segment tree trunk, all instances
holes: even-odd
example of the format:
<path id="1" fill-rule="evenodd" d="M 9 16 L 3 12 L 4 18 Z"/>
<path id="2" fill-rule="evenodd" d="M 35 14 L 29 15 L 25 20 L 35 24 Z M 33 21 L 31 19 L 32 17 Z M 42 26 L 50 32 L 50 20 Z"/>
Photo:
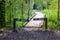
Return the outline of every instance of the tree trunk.
<path id="1" fill-rule="evenodd" d="M 29 22 L 30 10 L 30 0 L 28 2 L 28 22 Z"/>
<path id="2" fill-rule="evenodd" d="M 0 2 L 0 28 L 5 26 L 5 1 L 3 0 L 1 1 Z"/>

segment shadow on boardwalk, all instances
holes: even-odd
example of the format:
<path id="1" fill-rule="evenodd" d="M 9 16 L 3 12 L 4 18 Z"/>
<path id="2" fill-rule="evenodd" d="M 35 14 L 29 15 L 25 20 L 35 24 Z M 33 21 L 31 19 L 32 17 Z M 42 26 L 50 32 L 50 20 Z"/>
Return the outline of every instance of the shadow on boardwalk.
<path id="1" fill-rule="evenodd" d="M 60 40 L 60 34 L 56 33 L 58 32 L 48 31 L 44 31 L 40 30 L 34 31 L 29 31 L 21 30 L 22 29 L 18 30 L 18 32 L 6 31 L 5 31 L 1 33 L 0 34 L 0 40 Z"/>

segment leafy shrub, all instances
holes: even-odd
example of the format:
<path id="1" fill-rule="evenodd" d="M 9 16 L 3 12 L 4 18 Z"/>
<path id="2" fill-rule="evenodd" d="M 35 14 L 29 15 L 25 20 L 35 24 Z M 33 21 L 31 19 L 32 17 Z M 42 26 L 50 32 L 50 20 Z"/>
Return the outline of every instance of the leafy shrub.
<path id="1" fill-rule="evenodd" d="M 48 27 L 52 29 L 58 28 L 57 27 L 57 21 L 58 15 L 57 17 L 58 10 L 54 9 L 56 10 L 44 9 L 46 10 L 42 10 L 43 14 L 44 12 L 48 20 Z"/>

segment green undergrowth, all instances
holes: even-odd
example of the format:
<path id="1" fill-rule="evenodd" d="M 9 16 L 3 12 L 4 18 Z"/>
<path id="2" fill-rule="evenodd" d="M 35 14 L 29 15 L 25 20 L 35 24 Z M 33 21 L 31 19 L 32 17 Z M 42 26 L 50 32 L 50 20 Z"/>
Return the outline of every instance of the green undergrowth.
<path id="1" fill-rule="evenodd" d="M 57 22 L 58 16 L 58 11 L 59 10 L 55 9 L 50 10 L 52 9 L 46 9 L 41 11 L 46 15 L 46 17 L 48 20 L 48 28 L 53 29 L 54 29 L 58 28 L 57 24 L 58 26 L 58 20 Z"/>
<path id="2" fill-rule="evenodd" d="M 22 12 L 19 16 L 19 13 L 16 17 L 19 19 L 19 17 L 22 18 L 27 19 L 28 17 L 28 13 L 25 11 L 24 10 L 23 17 L 22 16 Z M 17 28 L 23 28 L 21 27 L 25 26 L 25 22 L 19 21 L 17 21 L 16 24 Z M 30 14 L 29 18 L 32 18 L 34 16 L 34 12 L 33 10 Z M 18 12 L 17 11 L 17 13 L 18 13 Z"/>
<path id="3" fill-rule="evenodd" d="M 6 15 L 6 27 L 2 28 L 5 30 L 8 30 L 13 29 L 14 25 L 13 26 L 13 22 L 15 18 L 20 19 L 20 18 L 27 19 L 28 17 L 28 10 L 27 9 L 23 10 L 23 17 L 22 14 L 22 10 L 21 9 L 17 9 L 19 10 L 15 10 L 17 11 L 12 13 L 13 15 L 10 22 L 9 18 L 10 17 Z M 25 26 L 25 22 L 20 21 L 16 21 L 16 28 L 21 28 Z M 30 14 L 29 18 L 31 18 L 35 15 L 33 9 L 32 12 Z M 9 15 L 9 14 L 8 13 L 8 15 Z"/>

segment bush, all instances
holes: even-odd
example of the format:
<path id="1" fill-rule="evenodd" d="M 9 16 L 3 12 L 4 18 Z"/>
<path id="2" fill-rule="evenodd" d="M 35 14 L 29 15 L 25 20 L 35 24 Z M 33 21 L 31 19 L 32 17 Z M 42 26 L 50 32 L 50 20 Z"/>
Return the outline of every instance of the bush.
<path id="1" fill-rule="evenodd" d="M 44 14 L 45 12 L 45 14 L 48 19 L 48 27 L 52 29 L 56 29 L 57 27 L 57 23 L 58 15 L 57 17 L 58 10 L 54 9 L 56 10 L 45 9 L 47 10 L 41 10 Z"/>

